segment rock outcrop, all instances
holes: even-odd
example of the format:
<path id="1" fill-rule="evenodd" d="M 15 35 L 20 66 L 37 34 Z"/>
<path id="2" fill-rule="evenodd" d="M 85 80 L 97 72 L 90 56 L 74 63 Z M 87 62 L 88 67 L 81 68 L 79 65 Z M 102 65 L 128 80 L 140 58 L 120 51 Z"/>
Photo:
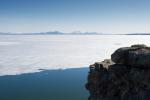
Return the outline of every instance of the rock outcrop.
<path id="1" fill-rule="evenodd" d="M 132 45 L 131 47 L 127 47 L 121 48 L 115 51 L 111 56 L 112 61 L 113 61 L 118 64 L 124 64 L 136 67 L 150 67 L 150 47 L 146 47 L 145 45 Z"/>
<path id="2" fill-rule="evenodd" d="M 101 62 L 96 62 L 95 64 L 91 65 L 90 64 L 90 69 L 88 77 L 88 81 L 86 85 L 86 89 L 89 90 L 90 94 L 89 100 L 150 100 L 150 48 L 144 45 L 131 45 L 133 46 L 129 47 L 120 48 L 114 52 L 111 56 L 111 59 L 107 59 Z"/>

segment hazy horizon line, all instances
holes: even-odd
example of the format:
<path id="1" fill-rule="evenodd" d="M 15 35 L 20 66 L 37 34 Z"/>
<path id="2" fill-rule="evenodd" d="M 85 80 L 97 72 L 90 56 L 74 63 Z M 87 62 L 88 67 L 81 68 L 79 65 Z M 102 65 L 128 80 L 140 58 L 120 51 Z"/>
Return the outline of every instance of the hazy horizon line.
<path id="1" fill-rule="evenodd" d="M 87 32 L 82 31 L 78 31 L 66 32 L 58 31 L 54 30 L 56 31 L 48 31 L 34 32 L 0 32 L 0 34 L 19 34 L 17 35 L 22 34 L 51 34 L 49 33 L 53 34 L 51 33 L 65 34 L 105 34 L 103 35 L 108 34 L 150 34 L 150 32 L 137 32 L 127 33 L 121 32 L 123 33 L 110 33 L 100 32 L 96 32 L 92 31 L 94 32 L 90 31 L 91 32 L 85 31 Z"/>

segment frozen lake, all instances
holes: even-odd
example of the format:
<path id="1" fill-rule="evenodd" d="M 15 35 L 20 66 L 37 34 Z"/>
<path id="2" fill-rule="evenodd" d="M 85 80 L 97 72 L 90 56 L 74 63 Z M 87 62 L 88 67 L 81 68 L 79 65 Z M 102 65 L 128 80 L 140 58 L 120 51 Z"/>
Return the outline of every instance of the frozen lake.
<path id="1" fill-rule="evenodd" d="M 0 76 L 5 75 L 14 75 L 18 74 L 36 72 L 41 71 L 38 69 L 60 69 L 73 68 L 88 67 L 88 66 L 96 61 L 100 61 L 107 58 L 110 58 L 111 53 L 116 49 L 123 46 L 129 46 L 133 44 L 145 44 L 149 46 L 150 46 L 150 36 L 144 35 L 112 35 L 0 35 Z"/>

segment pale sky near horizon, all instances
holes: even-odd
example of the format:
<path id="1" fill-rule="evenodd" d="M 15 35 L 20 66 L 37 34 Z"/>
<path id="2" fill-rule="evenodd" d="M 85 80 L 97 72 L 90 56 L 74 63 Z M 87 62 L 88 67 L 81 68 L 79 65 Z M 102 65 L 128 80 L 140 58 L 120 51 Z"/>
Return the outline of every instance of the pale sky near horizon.
<path id="1" fill-rule="evenodd" d="M 52 31 L 71 32 L 76 31 L 87 32 L 91 32 L 114 33 L 150 33 L 150 0 L 0 0 L 0 32 L 43 32 Z"/>

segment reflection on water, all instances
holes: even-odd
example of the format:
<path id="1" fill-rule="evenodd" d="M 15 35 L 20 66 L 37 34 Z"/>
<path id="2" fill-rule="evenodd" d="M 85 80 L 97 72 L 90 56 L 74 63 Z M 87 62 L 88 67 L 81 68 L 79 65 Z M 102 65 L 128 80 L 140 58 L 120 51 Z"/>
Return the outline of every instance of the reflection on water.
<path id="1" fill-rule="evenodd" d="M 88 68 L 78 68 L 74 69 L 58 70 L 53 70 L 38 72 L 39 73 L 26 74 L 10 76 L 1 76 L 0 79 L 0 100 L 87 100 L 88 94 L 85 88 L 86 79 L 88 71 Z"/>

